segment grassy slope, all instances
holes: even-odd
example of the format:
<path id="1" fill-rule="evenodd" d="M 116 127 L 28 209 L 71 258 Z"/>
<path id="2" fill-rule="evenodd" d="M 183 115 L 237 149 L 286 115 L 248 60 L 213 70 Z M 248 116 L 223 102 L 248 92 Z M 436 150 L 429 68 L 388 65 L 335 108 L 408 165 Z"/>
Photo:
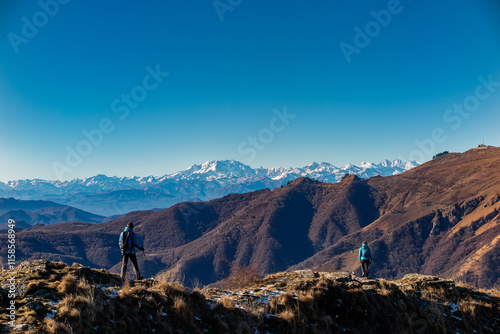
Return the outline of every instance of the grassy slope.
<path id="1" fill-rule="evenodd" d="M 132 285 L 121 286 L 116 275 L 78 265 L 68 266 L 63 263 L 36 261 L 21 264 L 17 273 L 4 271 L 0 277 L 0 284 L 5 288 L 7 278 L 15 275 L 20 295 L 16 300 L 17 314 L 16 327 L 24 333 L 280 333 L 430 333 L 461 332 L 494 333 L 500 322 L 500 291 L 479 291 L 431 276 L 409 275 L 400 281 L 370 280 L 353 277 L 347 273 L 319 273 L 308 270 L 274 274 L 248 283 L 247 288 L 237 286 L 244 281 L 231 280 L 232 289 L 226 290 L 211 288 L 189 292 L 179 284 L 163 279 L 136 282 Z M 0 307 L 5 310 L 9 301 L 5 290 L 1 290 Z M 2 312 L 0 319 L 2 326 L 7 323 L 6 313 Z M 8 327 L 2 327 L 3 332 L 8 332 Z"/>

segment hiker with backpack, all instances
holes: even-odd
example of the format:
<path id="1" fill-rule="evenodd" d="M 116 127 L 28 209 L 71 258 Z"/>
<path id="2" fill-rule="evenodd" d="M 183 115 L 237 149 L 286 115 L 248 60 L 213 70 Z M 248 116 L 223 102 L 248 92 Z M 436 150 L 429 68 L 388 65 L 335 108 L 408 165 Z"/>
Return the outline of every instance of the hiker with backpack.
<path id="1" fill-rule="evenodd" d="M 365 240 L 359 250 L 358 258 L 361 263 L 363 273 L 362 276 L 368 278 L 369 272 L 369 268 L 372 261 L 372 257 L 370 248 L 369 248 L 367 243 Z"/>
<path id="2" fill-rule="evenodd" d="M 137 280 L 143 279 L 143 276 L 140 275 L 136 254 L 137 250 L 144 251 L 144 247 L 142 246 L 138 237 L 133 231 L 134 226 L 132 222 L 129 222 L 122 233 L 120 234 L 119 243 L 121 250 L 122 255 L 121 278 L 124 282 L 126 277 L 128 260 L 130 259 L 133 265 L 133 269 Z"/>

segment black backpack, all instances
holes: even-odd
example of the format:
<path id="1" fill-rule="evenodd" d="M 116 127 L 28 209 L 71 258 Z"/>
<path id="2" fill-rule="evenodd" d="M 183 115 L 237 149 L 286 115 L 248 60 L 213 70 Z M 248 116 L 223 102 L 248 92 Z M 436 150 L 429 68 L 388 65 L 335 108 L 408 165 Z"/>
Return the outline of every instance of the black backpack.
<path id="1" fill-rule="evenodd" d="M 124 232 L 123 232 L 121 244 L 120 245 L 122 252 L 130 250 L 131 247 L 130 246 L 129 240 L 130 232 L 128 231 Z"/>
<path id="2" fill-rule="evenodd" d="M 362 247 L 361 256 L 362 257 L 372 258 L 371 257 L 371 252 L 369 248 Z"/>

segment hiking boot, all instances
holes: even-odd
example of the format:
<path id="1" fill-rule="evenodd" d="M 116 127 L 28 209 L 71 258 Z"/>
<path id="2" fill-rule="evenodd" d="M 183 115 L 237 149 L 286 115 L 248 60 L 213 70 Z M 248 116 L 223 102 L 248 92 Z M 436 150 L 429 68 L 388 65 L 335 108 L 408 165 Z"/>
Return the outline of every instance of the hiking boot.
<path id="1" fill-rule="evenodd" d="M 143 280 L 144 278 L 144 277 L 140 275 L 138 276 L 137 276 L 136 280 Z"/>

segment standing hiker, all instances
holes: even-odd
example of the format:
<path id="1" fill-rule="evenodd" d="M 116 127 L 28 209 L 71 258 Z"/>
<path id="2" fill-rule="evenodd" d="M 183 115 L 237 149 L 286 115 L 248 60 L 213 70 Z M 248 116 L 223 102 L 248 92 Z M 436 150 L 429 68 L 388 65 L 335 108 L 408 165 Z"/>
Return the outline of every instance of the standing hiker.
<path id="1" fill-rule="evenodd" d="M 143 279 L 143 276 L 140 275 L 136 254 L 137 250 L 144 251 L 144 247 L 140 244 L 140 240 L 133 231 L 134 226 L 132 222 L 129 222 L 122 233 L 120 235 L 119 242 L 121 250 L 122 255 L 122 259 L 121 274 L 122 281 L 125 281 L 125 276 L 126 278 L 128 260 L 130 259 L 133 265 L 133 269 L 136 276 L 137 280 Z"/>
<path id="2" fill-rule="evenodd" d="M 359 253 L 358 258 L 361 263 L 362 268 L 363 272 L 362 277 L 367 277 L 368 279 L 369 272 L 369 268 L 372 261 L 372 257 L 370 248 L 368 247 L 367 242 L 363 242 L 363 243 L 360 249 L 359 248 Z"/>

